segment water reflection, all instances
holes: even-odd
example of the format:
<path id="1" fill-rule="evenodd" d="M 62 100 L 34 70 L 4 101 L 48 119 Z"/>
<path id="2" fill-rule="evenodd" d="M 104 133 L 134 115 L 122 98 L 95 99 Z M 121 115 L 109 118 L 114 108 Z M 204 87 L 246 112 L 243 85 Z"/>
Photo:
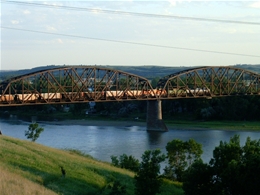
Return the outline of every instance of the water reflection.
<path id="1" fill-rule="evenodd" d="M 149 145 L 157 145 L 162 142 L 162 134 L 166 132 L 154 132 L 150 131 L 148 132 L 147 133 L 148 137 L 148 141 Z"/>
<path id="2" fill-rule="evenodd" d="M 80 150 L 85 153 L 90 155 L 99 160 L 111 162 L 110 155 L 116 155 L 118 156 L 123 154 L 132 155 L 139 159 L 140 159 L 145 150 L 161 149 L 163 153 L 167 153 L 165 148 L 168 142 L 174 139 L 178 139 L 186 141 L 192 138 L 203 145 L 203 153 L 202 157 L 205 162 L 208 162 L 211 158 L 213 149 L 218 146 L 220 141 L 229 141 L 230 137 L 240 133 L 241 145 L 245 143 L 246 138 L 249 136 L 253 139 L 260 139 L 260 132 L 254 132 L 225 131 L 213 130 L 181 130 L 171 129 L 167 132 L 147 132 L 144 127 L 134 126 L 119 127 L 103 126 L 91 126 L 69 125 L 52 125 L 45 123 L 39 123 L 44 129 L 44 131 L 36 142 L 51 147 L 62 149 L 68 148 Z M 0 128 L 3 134 L 21 139 L 27 139 L 24 135 L 25 130 L 27 130 L 30 123 L 17 120 L 5 121 L 7 120 L 0 120 Z"/>

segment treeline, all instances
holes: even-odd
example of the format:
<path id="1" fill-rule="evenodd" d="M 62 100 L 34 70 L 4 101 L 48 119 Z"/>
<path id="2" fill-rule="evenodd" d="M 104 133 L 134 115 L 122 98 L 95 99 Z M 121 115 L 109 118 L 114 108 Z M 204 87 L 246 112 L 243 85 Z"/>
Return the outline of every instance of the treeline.
<path id="1" fill-rule="evenodd" d="M 260 112 L 260 96 L 230 96 L 232 97 L 213 98 L 209 100 L 207 99 L 187 99 L 163 100 L 162 102 L 163 120 L 174 120 L 178 119 L 211 121 L 212 120 L 234 120 L 241 121 L 245 120 L 252 121 L 260 120 L 259 110 Z M 48 117 L 50 121 L 55 115 L 56 119 L 67 119 L 65 117 L 72 117 L 75 119 L 85 117 L 87 112 L 89 117 L 106 117 L 107 119 L 122 118 L 132 118 L 130 119 L 136 118 L 146 120 L 146 115 L 147 105 L 146 101 L 121 101 L 119 102 L 100 102 L 95 104 L 95 106 L 90 106 L 89 103 L 85 103 L 57 105 L 44 105 L 16 107 L 1 107 L 0 109 L 2 116 L 6 113 L 15 114 L 23 116 L 32 116 L 32 115 L 42 117 L 38 119 L 44 120 L 44 117 Z"/>
<path id="2" fill-rule="evenodd" d="M 195 68 L 195 66 L 160 66 L 154 65 L 132 66 L 123 66 L 103 65 L 96 65 L 100 67 L 112 69 L 119 70 L 144 77 L 151 80 L 157 77 L 159 78 L 187 69 Z M 9 79 L 9 78 L 26 74 L 34 72 L 48 69 L 57 68 L 64 66 L 65 65 L 46 65 L 48 66 L 44 66 L 36 67 L 31 69 L 13 70 L 2 70 L 0 73 L 0 81 L 3 80 Z M 251 71 L 258 73 L 260 73 L 260 64 L 253 65 L 247 64 L 237 64 L 233 66 L 235 67 Z"/>
<path id="3" fill-rule="evenodd" d="M 185 141 L 175 139 L 168 143 L 166 147 L 167 155 L 161 153 L 160 150 L 149 151 L 145 151 L 140 162 L 134 157 L 124 154 L 119 157 L 111 155 L 112 163 L 115 166 L 131 170 L 136 172 L 135 180 L 136 190 L 136 194 L 145 194 L 154 195 L 160 192 L 161 182 L 163 178 L 166 178 L 175 181 L 182 182 L 184 191 L 186 195 L 207 195 L 211 194 L 218 195 L 255 195 L 259 194 L 260 186 L 260 140 L 251 140 L 250 136 L 247 139 L 244 146 L 240 146 L 240 138 L 238 134 L 233 137 L 231 137 L 229 142 L 220 141 L 220 144 L 213 151 L 213 156 L 209 163 L 204 163 L 201 158 L 202 152 L 202 145 L 192 139 Z M 166 160 L 169 164 L 164 168 L 164 172 L 160 174 L 160 163 Z"/>
<path id="4" fill-rule="evenodd" d="M 209 100 L 207 99 L 187 99 L 169 100 L 165 100 L 162 102 L 163 108 L 163 114 L 164 118 L 170 118 L 180 114 L 187 114 L 184 116 L 190 115 L 190 117 L 194 119 L 209 120 L 260 120 L 259 110 L 260 111 L 260 96 L 229 96 L 231 97 L 213 98 Z"/>

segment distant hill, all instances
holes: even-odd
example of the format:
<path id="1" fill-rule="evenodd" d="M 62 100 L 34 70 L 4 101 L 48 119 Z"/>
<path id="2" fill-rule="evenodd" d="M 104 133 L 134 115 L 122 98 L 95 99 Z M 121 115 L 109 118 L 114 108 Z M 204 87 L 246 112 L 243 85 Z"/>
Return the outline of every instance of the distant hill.
<path id="1" fill-rule="evenodd" d="M 105 65 L 101 65 L 98 67 L 104 67 L 112 69 L 115 69 L 134 74 L 150 79 L 151 78 L 167 76 L 167 75 L 175 73 L 186 69 L 195 68 L 194 66 L 159 66 L 153 65 L 133 66 L 123 66 Z M 48 65 L 46 66 L 36 67 L 31 69 L 13 70 L 1 70 L 0 75 L 0 80 L 4 80 L 8 78 L 26 74 L 43 70 L 56 68 L 61 67 L 64 65 L 57 66 L 59 65 Z M 260 64 L 253 65 L 243 64 L 236 64 L 238 65 L 234 65 L 234 67 L 240 68 L 248 70 L 255 72 L 260 73 Z"/>
<path id="2" fill-rule="evenodd" d="M 179 67 L 161 66 L 150 66 L 147 65 L 143 66 L 106 66 L 109 68 L 115 69 L 134 74 L 147 78 L 163 77 L 173 73 L 187 69 L 189 69 L 192 67 Z"/>
<path id="3" fill-rule="evenodd" d="M 234 66 L 235 67 L 251 71 L 253 72 L 260 73 L 260 64 L 252 65 L 243 64 L 239 64 Z"/>
<path id="4" fill-rule="evenodd" d="M 51 65 L 47 65 L 49 66 L 43 66 L 37 67 L 30 69 L 13 70 L 1 70 L 0 75 L 0 80 L 6 80 L 4 79 L 9 78 L 17 76 L 26 74 L 35 72 L 43 70 L 50 69 L 57 67 L 59 66 Z"/>

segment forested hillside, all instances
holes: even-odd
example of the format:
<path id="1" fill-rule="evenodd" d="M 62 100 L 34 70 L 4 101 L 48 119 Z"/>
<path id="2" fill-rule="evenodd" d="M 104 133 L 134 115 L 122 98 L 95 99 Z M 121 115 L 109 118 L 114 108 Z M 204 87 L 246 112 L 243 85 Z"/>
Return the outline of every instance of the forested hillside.
<path id="1" fill-rule="evenodd" d="M 157 77 L 161 77 L 166 76 L 173 73 L 187 69 L 196 68 L 193 66 L 159 66 L 153 65 L 133 66 L 126 66 L 100 65 L 100 67 L 104 67 L 112 69 L 115 69 L 134 74 L 150 79 Z M 47 65 L 49 66 L 44 66 L 36 67 L 31 69 L 11 70 L 1 70 L 0 75 L 0 80 L 4 80 L 9 78 L 12 77 L 42 70 L 50 69 L 55 68 L 62 67 L 63 65 L 60 66 L 56 65 Z M 260 64 L 253 65 L 241 64 L 236 64 L 238 65 L 234 65 L 234 67 L 240 68 L 248 70 L 255 72 L 260 73 Z"/>

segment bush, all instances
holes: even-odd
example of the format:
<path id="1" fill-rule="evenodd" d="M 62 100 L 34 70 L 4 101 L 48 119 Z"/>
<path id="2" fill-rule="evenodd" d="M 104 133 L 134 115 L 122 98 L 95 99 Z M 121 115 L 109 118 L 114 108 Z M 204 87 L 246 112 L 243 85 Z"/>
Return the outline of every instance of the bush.
<path id="1" fill-rule="evenodd" d="M 145 152 L 142 156 L 142 161 L 140 165 L 140 167 L 135 177 L 135 181 L 136 190 L 135 188 L 136 195 L 142 195 L 146 194 L 153 195 L 157 194 L 160 190 L 160 189 L 162 182 L 160 178 L 159 179 L 160 167 L 160 163 L 164 161 L 165 160 L 165 156 L 163 153 L 162 155 L 160 150 L 156 150 L 152 151 L 145 151 Z"/>
<path id="2" fill-rule="evenodd" d="M 40 135 L 44 130 L 43 128 L 39 127 L 38 123 L 33 123 L 29 125 L 28 130 L 25 131 L 25 137 L 26 135 L 27 139 L 31 139 L 32 142 L 33 140 L 33 142 L 37 140 L 38 139 Z"/>
<path id="3" fill-rule="evenodd" d="M 120 156 L 118 160 L 117 156 L 113 156 L 112 154 L 111 158 L 112 162 L 113 165 L 118 167 L 123 168 L 136 172 L 138 171 L 140 165 L 139 160 L 132 156 L 133 155 L 128 156 L 125 154 L 124 154 Z"/>
<path id="4" fill-rule="evenodd" d="M 168 160 L 169 160 L 169 166 L 168 166 L 164 169 L 165 173 L 164 174 L 167 178 L 179 181 L 182 181 L 182 178 L 185 170 L 189 168 L 194 162 L 201 159 L 201 154 L 203 153 L 202 149 L 202 145 L 198 143 L 193 139 L 191 139 L 185 142 L 181 140 L 177 139 L 175 139 L 170 142 L 168 142 L 166 147 Z"/>
<path id="5" fill-rule="evenodd" d="M 248 137 L 246 141 L 245 146 L 240 146 L 240 139 L 238 135 L 233 136 L 235 137 L 231 137 L 229 142 L 225 142 L 221 141 L 219 145 L 214 149 L 213 153 L 213 157 L 209 164 L 205 164 L 201 161 L 194 162 L 191 167 L 185 172 L 183 182 L 183 187 L 185 194 L 189 195 L 198 194 L 204 195 L 209 194 L 226 194 L 255 195 L 259 194 L 260 188 L 260 141 L 252 140 Z"/>

